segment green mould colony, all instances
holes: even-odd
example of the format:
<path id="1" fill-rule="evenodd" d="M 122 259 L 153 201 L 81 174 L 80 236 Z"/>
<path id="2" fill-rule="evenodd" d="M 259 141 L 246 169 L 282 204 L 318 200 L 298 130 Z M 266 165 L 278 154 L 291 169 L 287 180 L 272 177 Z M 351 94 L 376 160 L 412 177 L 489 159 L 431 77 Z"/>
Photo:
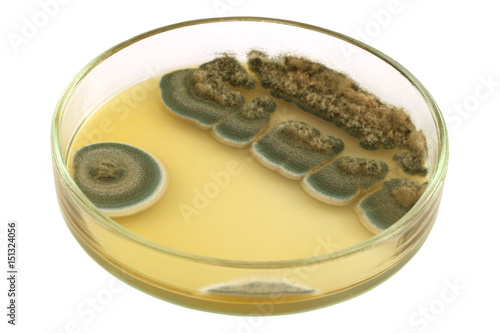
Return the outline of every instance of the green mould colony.
<path id="1" fill-rule="evenodd" d="M 393 157 L 394 162 L 408 175 L 427 176 L 427 144 L 423 131 L 417 131 L 409 115 L 402 109 L 384 103 L 372 94 L 364 90 L 348 76 L 301 57 L 285 56 L 274 59 L 259 51 L 250 51 L 246 66 L 227 54 L 195 68 L 182 69 L 164 75 L 160 82 L 161 97 L 170 112 L 199 127 L 210 130 L 220 142 L 234 147 L 249 148 L 254 158 L 267 167 L 290 179 L 299 180 L 305 191 L 315 198 L 332 205 L 348 205 L 364 193 L 355 208 L 362 222 L 374 234 L 386 229 L 400 219 L 416 203 L 426 186 L 408 178 L 396 178 L 384 181 L 390 169 L 384 161 L 353 156 L 335 157 L 344 150 L 344 142 L 336 137 L 321 134 L 319 130 L 306 123 L 293 120 L 281 122 L 270 129 L 270 120 L 277 107 L 276 103 L 266 96 L 258 97 L 247 103 L 242 94 L 230 86 L 251 90 L 259 85 L 269 90 L 272 97 L 295 103 L 302 110 L 333 124 L 358 140 L 361 147 L 367 150 L 394 149 L 398 151 Z M 158 162 L 146 152 L 138 153 L 119 143 L 100 143 L 96 148 L 109 148 L 108 145 L 120 145 L 121 154 L 136 154 L 132 157 L 121 157 L 110 165 L 109 152 L 103 160 L 92 159 L 89 165 L 81 169 L 88 179 L 76 182 L 82 187 L 98 189 L 92 196 L 104 199 L 102 205 L 109 210 L 108 194 L 99 184 L 85 185 L 100 180 L 108 183 L 122 182 L 122 175 L 128 174 L 126 159 L 131 159 L 133 168 L 140 169 L 142 154 L 149 165 L 143 169 L 153 168 L 155 177 L 150 187 L 136 189 L 139 200 L 148 202 L 162 193 L 167 177 Z M 127 204 L 120 204 L 115 217 L 139 211 L 143 205 L 127 199 Z M 85 147 L 75 157 L 76 176 L 84 160 Z M 135 178 L 144 176 L 130 176 L 137 186 L 142 183 Z M 377 190 L 368 192 L 381 182 Z"/>
<path id="2" fill-rule="evenodd" d="M 271 96 L 295 103 L 301 109 L 333 124 L 359 140 L 360 146 L 367 150 L 388 149 L 398 149 L 393 159 L 407 174 L 425 176 L 427 155 L 426 139 L 422 131 L 417 131 L 410 117 L 403 109 L 388 105 L 361 88 L 350 78 L 321 64 L 300 57 L 288 56 L 272 59 L 261 51 L 251 51 L 248 55 L 247 67 L 251 73 L 236 59 L 226 55 L 204 64 L 196 69 L 183 69 L 164 75 L 160 82 L 162 100 L 170 111 L 184 119 L 204 129 L 210 129 L 219 141 L 235 147 L 250 147 L 253 156 L 263 165 L 291 179 L 300 180 L 305 191 L 321 201 L 335 205 L 347 205 L 385 178 L 389 170 L 388 165 L 384 161 L 351 156 L 335 158 L 344 148 L 344 143 L 338 137 L 323 135 L 315 128 L 303 122 L 295 121 L 285 121 L 269 129 L 270 118 L 276 107 L 276 103 L 268 97 L 259 97 L 247 103 L 241 93 L 230 86 L 251 90 L 259 84 L 270 91 Z M 406 178 L 397 178 L 386 181 L 380 189 L 362 198 L 357 206 L 358 214 L 367 228 L 376 233 L 395 223 L 413 206 L 426 186 Z"/>

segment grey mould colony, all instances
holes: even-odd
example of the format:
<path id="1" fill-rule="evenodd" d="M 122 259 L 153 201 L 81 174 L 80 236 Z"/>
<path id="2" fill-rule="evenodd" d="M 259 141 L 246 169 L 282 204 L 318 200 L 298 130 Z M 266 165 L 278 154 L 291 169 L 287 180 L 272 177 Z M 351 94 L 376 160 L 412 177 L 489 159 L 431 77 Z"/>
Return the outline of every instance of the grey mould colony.
<path id="1" fill-rule="evenodd" d="M 284 56 L 274 59 L 259 51 L 250 51 L 247 66 L 251 73 L 236 59 L 227 55 L 215 59 L 196 68 L 181 69 L 164 75 L 160 82 L 162 100 L 172 113 L 199 127 L 211 130 L 215 137 L 223 143 L 235 147 L 249 147 L 255 159 L 267 167 L 276 170 L 285 177 L 300 180 L 305 191 L 315 198 L 333 205 L 345 205 L 350 203 L 363 191 L 368 190 L 385 178 L 388 172 L 388 165 L 383 161 L 352 156 L 335 158 L 344 148 L 344 143 L 337 137 L 324 135 L 317 129 L 303 122 L 291 120 L 280 123 L 269 129 L 270 117 L 276 109 L 276 103 L 270 98 L 263 96 L 246 103 L 242 94 L 230 86 L 251 90 L 259 85 L 269 90 L 272 97 L 295 103 L 301 109 L 335 125 L 358 140 L 361 147 L 367 150 L 398 149 L 392 160 L 408 174 L 423 176 L 427 174 L 427 145 L 425 136 L 422 131 L 417 131 L 410 116 L 404 110 L 382 102 L 374 95 L 364 90 L 354 81 L 346 75 L 304 58 L 292 56 Z M 416 203 L 426 186 L 407 178 L 396 178 L 384 182 L 381 188 L 365 196 L 357 206 L 357 212 L 365 226 L 374 233 L 383 230 L 397 221 Z"/>

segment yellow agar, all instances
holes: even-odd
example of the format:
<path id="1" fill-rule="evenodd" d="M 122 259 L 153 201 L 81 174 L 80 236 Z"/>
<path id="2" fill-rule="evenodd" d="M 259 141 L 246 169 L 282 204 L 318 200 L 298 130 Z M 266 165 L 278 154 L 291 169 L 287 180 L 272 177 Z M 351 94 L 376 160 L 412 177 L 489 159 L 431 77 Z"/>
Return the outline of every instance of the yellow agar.
<path id="1" fill-rule="evenodd" d="M 151 153 L 163 163 L 170 177 L 169 187 L 162 199 L 150 208 L 135 215 L 113 219 L 121 226 L 146 239 L 177 250 L 215 258 L 256 261 L 271 261 L 304 258 L 342 249 L 366 240 L 374 235 L 361 225 L 355 213 L 355 207 L 362 195 L 348 206 L 339 207 L 320 202 L 309 195 L 301 188 L 300 181 L 290 180 L 265 167 L 253 158 L 248 149 L 237 149 L 218 142 L 210 133 L 182 120 L 171 113 L 161 101 L 158 85 L 160 77 L 153 77 L 137 84 L 112 97 L 96 110 L 83 124 L 75 136 L 70 149 L 68 164 L 71 171 L 71 160 L 75 151 L 88 144 L 103 141 L 114 141 L 134 145 Z M 382 159 L 390 166 L 386 180 L 397 177 L 413 178 L 422 183 L 422 178 L 410 177 L 402 172 L 391 159 L 394 150 L 367 151 L 358 146 L 358 141 L 330 123 L 304 112 L 293 104 L 274 98 L 278 105 L 277 111 L 272 114 L 270 127 L 280 122 L 293 119 L 303 121 L 320 130 L 322 134 L 334 135 L 344 140 L 345 150 L 335 158 L 353 156 Z M 247 103 L 257 96 L 269 95 L 266 89 L 258 88 L 250 91 L 243 91 Z"/>

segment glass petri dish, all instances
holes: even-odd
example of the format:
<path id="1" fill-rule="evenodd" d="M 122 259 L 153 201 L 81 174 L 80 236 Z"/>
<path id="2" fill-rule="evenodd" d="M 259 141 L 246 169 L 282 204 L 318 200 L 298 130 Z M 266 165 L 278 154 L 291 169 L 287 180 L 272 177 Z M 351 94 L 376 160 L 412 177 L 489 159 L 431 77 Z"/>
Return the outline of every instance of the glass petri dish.
<path id="1" fill-rule="evenodd" d="M 56 107 L 51 130 L 51 141 L 56 191 L 61 211 L 68 227 L 83 249 L 99 264 L 115 276 L 132 286 L 158 298 L 190 308 L 220 313 L 255 315 L 272 315 L 305 311 L 329 305 L 352 298 L 383 282 L 405 265 L 421 247 L 436 220 L 448 163 L 448 141 L 445 123 L 437 105 L 425 87 L 409 72 L 393 59 L 363 43 L 338 33 L 298 22 L 256 17 L 233 17 L 190 21 L 167 26 L 142 34 L 113 47 L 95 58 L 77 74 L 65 90 Z M 248 52 L 254 48 L 272 55 L 293 54 L 303 56 L 347 74 L 364 88 L 390 104 L 404 107 L 410 114 L 417 128 L 425 133 L 428 145 L 428 185 L 419 200 L 404 217 L 387 229 L 362 241 L 340 249 L 329 247 L 327 238 L 321 240 L 321 251 L 311 250 L 310 255 L 293 258 L 266 257 L 244 258 L 217 256 L 186 251 L 181 248 L 162 244 L 136 234 L 102 213 L 80 190 L 70 175 L 71 147 L 80 128 L 109 99 L 147 79 L 179 69 L 201 64 L 226 53 L 244 61 Z M 304 218 L 304 222 L 315 218 L 312 212 Z M 219 292 L 207 292 L 207 285 Z M 259 240 L 253 242 L 258 247 Z"/>

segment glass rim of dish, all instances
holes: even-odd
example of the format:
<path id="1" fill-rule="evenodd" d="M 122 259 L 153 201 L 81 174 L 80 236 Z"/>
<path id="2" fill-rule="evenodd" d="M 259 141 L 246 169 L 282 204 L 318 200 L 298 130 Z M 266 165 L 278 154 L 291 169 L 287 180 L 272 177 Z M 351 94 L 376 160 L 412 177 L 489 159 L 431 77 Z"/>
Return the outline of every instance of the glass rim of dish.
<path id="1" fill-rule="evenodd" d="M 374 48 L 362 42 L 340 33 L 316 26 L 289 20 L 260 17 L 243 16 L 239 17 L 210 18 L 193 20 L 172 24 L 145 32 L 118 44 L 105 51 L 96 57 L 77 73 L 65 89 L 56 106 L 51 125 L 51 140 L 52 156 L 54 167 L 65 186 L 79 202 L 78 203 L 93 219 L 109 230 L 144 246 L 165 254 L 211 265 L 245 268 L 278 268 L 306 266 L 349 256 L 376 246 L 393 238 L 402 231 L 411 226 L 411 223 L 424 207 L 430 204 L 438 194 L 443 185 L 448 165 L 449 147 L 447 131 L 444 119 L 437 104 L 422 83 L 400 64 L 388 56 Z M 152 36 L 173 30 L 196 25 L 222 23 L 239 22 L 270 23 L 290 26 L 328 35 L 356 46 L 370 53 L 387 63 L 407 79 L 421 94 L 430 110 L 437 134 L 437 156 L 436 167 L 428 182 L 428 186 L 418 201 L 402 218 L 389 228 L 361 242 L 339 250 L 320 255 L 295 259 L 268 261 L 254 261 L 227 259 L 210 257 L 177 250 L 151 241 L 136 234 L 124 228 L 100 211 L 83 193 L 77 186 L 70 174 L 65 161 L 60 142 L 62 121 L 68 102 L 82 80 L 98 65 L 116 53 L 130 45 Z"/>

